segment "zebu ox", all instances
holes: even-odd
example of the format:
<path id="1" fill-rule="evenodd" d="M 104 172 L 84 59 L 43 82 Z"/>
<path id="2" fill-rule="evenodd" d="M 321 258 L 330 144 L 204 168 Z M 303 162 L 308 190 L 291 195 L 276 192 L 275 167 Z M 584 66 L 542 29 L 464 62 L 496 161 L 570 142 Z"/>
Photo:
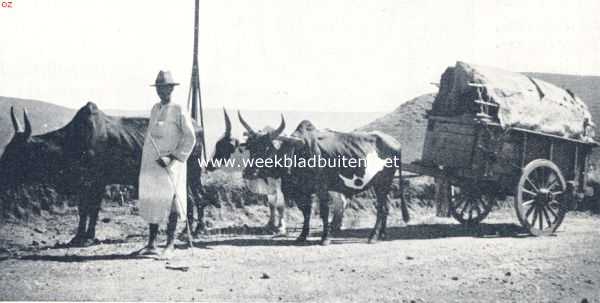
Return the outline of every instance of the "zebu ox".
<path id="1" fill-rule="evenodd" d="M 101 111 L 94 103 L 89 102 L 80 109 L 69 123 L 60 129 L 40 135 L 32 136 L 32 130 L 28 115 L 24 112 L 25 129 L 21 127 L 11 107 L 11 119 L 15 132 L 0 159 L 0 189 L 31 183 L 42 183 L 54 186 L 58 192 L 77 196 L 79 200 L 78 208 L 79 214 L 79 222 L 76 235 L 69 243 L 74 246 L 89 245 L 95 243 L 96 225 L 103 195 L 107 184 L 120 184 L 137 186 L 144 138 L 148 124 L 148 118 L 130 118 L 110 116 Z M 187 163 L 188 181 L 188 220 L 192 220 L 194 203 L 198 207 L 199 217 L 203 212 L 206 202 L 198 199 L 202 189 L 200 176 L 201 172 L 197 160 L 201 155 L 201 140 L 199 139 Z M 194 124 L 197 138 L 203 135 L 202 130 Z M 226 130 L 226 136 L 220 139 L 227 142 L 230 131 Z"/>
<path id="2" fill-rule="evenodd" d="M 369 239 L 370 243 L 385 238 L 389 200 L 388 196 L 396 171 L 401 176 L 401 148 L 399 143 L 391 137 L 380 132 L 358 133 L 345 133 L 328 130 L 319 130 L 310 122 L 306 120 L 301 122 L 291 136 L 281 136 L 286 124 L 282 116 L 280 126 L 276 129 L 265 133 L 255 131 L 242 117 L 238 111 L 239 120 L 247 131 L 247 141 L 241 144 L 249 151 L 252 160 L 262 159 L 266 163 L 267 159 L 271 159 L 271 163 L 277 163 L 278 159 L 290 158 L 306 164 L 280 167 L 250 165 L 244 168 L 243 176 L 251 183 L 271 178 L 281 178 L 281 188 L 286 200 L 294 200 L 302 212 L 304 219 L 302 231 L 296 241 L 305 241 L 309 233 L 311 210 L 311 196 L 316 193 L 320 202 L 320 213 L 323 224 L 322 245 L 329 245 L 329 190 L 350 196 L 373 187 L 377 201 L 377 219 Z M 400 194 L 402 215 L 405 222 L 410 219 L 404 198 Z M 312 157 L 319 162 L 323 158 L 329 165 L 322 166 L 307 165 Z M 335 159 L 346 160 L 346 165 L 330 165 Z M 275 139 L 284 142 L 278 147 L 274 145 Z M 402 194 L 402 179 L 399 184 Z M 262 185 L 256 185 L 249 188 L 259 187 Z"/>
<path id="3" fill-rule="evenodd" d="M 285 199 L 285 196 L 281 189 L 281 178 L 268 177 L 255 180 L 246 183 L 247 188 L 252 192 L 266 198 L 266 203 L 269 208 L 269 220 L 265 228 L 279 235 L 287 234 L 286 230 L 285 213 L 286 207 L 293 207 L 295 202 L 290 199 Z M 345 195 L 334 192 L 330 192 L 331 197 L 330 201 L 330 205 L 333 209 L 333 217 L 331 223 L 331 230 L 335 232 L 340 231 L 342 227 L 344 211 L 348 203 Z M 226 147 L 221 145 L 220 150 L 227 151 L 239 150 L 243 152 L 243 146 L 239 146 L 239 140 L 235 140 L 231 139 L 228 144 L 223 140 L 221 144 L 230 146 Z M 224 160 L 229 158 L 233 152 L 226 154 L 222 153 L 214 155 L 213 159 L 220 159 Z M 266 126 L 256 134 L 265 134 L 274 131 L 273 127 Z M 273 143 L 277 148 L 281 145 L 281 141 L 275 139 Z M 230 123 L 226 114 L 226 123 Z"/>

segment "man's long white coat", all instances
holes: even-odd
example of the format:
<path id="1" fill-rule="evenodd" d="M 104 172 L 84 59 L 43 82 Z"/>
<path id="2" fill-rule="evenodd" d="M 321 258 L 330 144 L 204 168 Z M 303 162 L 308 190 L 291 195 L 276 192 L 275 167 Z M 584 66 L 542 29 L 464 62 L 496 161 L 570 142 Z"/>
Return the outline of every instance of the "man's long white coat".
<path id="1" fill-rule="evenodd" d="M 173 207 L 180 214 L 179 218 L 184 220 L 187 207 L 186 180 L 187 172 L 186 162 L 195 145 L 195 136 L 191 118 L 179 105 L 170 103 L 165 105 L 158 103 L 153 106 L 143 149 L 141 167 L 139 179 L 139 212 L 143 219 L 149 223 L 161 224 L 165 221 Z M 179 201 L 179 205 L 174 201 L 175 189 L 170 180 L 167 170 L 156 162 L 159 156 L 166 156 L 170 154 L 174 155 L 178 159 L 173 161 L 169 168 L 175 184 L 177 197 Z M 150 139 L 151 135 L 161 153 L 158 154 Z"/>

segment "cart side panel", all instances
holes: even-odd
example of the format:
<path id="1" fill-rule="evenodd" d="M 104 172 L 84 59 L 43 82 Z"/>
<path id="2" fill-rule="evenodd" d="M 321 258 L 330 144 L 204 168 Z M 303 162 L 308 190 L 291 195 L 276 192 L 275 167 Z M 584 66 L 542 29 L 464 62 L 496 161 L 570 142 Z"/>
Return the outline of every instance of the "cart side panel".
<path id="1" fill-rule="evenodd" d="M 491 161 L 491 170 L 493 174 L 500 175 L 511 176 L 516 173 L 520 173 L 520 162 L 523 152 L 523 139 L 521 134 L 517 133 L 511 133 L 510 136 L 505 137 L 499 142 L 489 142 L 489 149 L 493 149 L 497 151 L 495 161 Z M 498 128 L 496 136 L 500 136 L 500 131 Z"/>
<path id="2" fill-rule="evenodd" d="M 586 185 L 586 180 L 585 176 L 591 162 L 590 155 L 592 151 L 592 146 L 581 144 L 577 144 L 577 155 L 575 171 L 575 179 L 578 183 L 578 191 L 583 192 Z"/>
<path id="3" fill-rule="evenodd" d="M 540 135 L 532 134 L 528 134 L 527 139 L 526 147 L 526 151 L 524 154 L 525 158 L 523 162 L 525 166 L 532 161 L 538 159 L 550 159 L 550 151 L 552 143 L 552 139 Z"/>
<path id="4" fill-rule="evenodd" d="M 444 121 L 429 120 L 423 150 L 422 159 L 424 163 L 440 166 L 455 168 L 471 168 L 473 148 L 476 140 L 476 130 L 474 125 L 469 125 Z"/>
<path id="5" fill-rule="evenodd" d="M 553 147 L 553 151 L 552 160 L 560 169 L 562 173 L 566 180 L 574 180 L 577 178 L 576 173 L 576 166 L 580 166 L 575 164 L 576 158 L 577 143 L 573 143 L 565 140 L 554 140 Z M 581 154 L 577 157 L 580 158 Z"/>

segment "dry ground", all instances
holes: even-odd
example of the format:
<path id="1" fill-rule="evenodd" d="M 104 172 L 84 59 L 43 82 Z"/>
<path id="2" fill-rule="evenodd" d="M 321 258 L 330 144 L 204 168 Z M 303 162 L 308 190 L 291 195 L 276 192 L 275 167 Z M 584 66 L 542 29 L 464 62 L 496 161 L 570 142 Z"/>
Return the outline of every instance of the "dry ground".
<path id="1" fill-rule="evenodd" d="M 478 302 L 581 302 L 584 298 L 591 302 L 600 302 L 600 218 L 584 214 L 570 213 L 556 236 L 536 238 L 522 234 L 510 209 L 496 210 L 482 227 L 469 229 L 455 224 L 452 220 L 435 218 L 431 209 L 413 212 L 413 222 L 407 226 L 395 220 L 389 229 L 389 240 L 370 245 L 366 244 L 371 218 L 358 222 L 352 217 L 353 225 L 334 238 L 332 245 L 324 247 L 318 245 L 318 227 L 314 231 L 309 245 L 299 246 L 293 240 L 297 233 L 292 227 L 289 237 L 274 238 L 266 235 L 213 235 L 196 238 L 193 254 L 181 242 L 175 258 L 169 261 L 129 257 L 129 253 L 142 246 L 145 232 L 143 222 L 126 208 L 113 207 L 103 211 L 103 218 L 111 218 L 99 224 L 99 234 L 102 244 L 86 248 L 61 248 L 52 241 L 62 243 L 71 236 L 75 221 L 74 213 L 42 224 L 32 222 L 28 229 L 8 224 L 0 229 L 4 257 L 0 263 L 0 300 L 119 300 L 276 301 L 291 301 Z M 37 245 L 23 245 L 36 240 Z M 252 232 L 252 228 L 238 230 Z"/>

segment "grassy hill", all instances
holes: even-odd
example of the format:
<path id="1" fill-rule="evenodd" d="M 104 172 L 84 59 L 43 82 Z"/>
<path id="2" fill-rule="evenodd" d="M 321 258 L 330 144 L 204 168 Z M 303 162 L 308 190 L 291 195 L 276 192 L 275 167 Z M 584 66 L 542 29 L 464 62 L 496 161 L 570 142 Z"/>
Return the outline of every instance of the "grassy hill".
<path id="1" fill-rule="evenodd" d="M 425 117 L 425 112 L 430 109 L 434 98 L 436 94 L 426 94 L 403 103 L 396 109 L 392 112 L 385 115 L 358 129 L 363 131 L 378 130 L 390 134 L 400 141 L 403 147 L 403 162 L 411 162 L 421 157 L 427 121 Z M 535 77 L 564 88 L 568 88 L 583 100 L 588 106 L 592 114 L 594 121 L 598 127 L 597 134 L 600 135 L 600 76 L 583 76 L 556 74 L 534 73 L 524 73 L 530 76 Z M 594 159 L 600 159 L 600 149 L 594 153 Z"/>
<path id="2" fill-rule="evenodd" d="M 61 127 L 71 120 L 76 110 L 41 101 L 6 97 L 0 97 L 0 155 L 13 134 L 13 128 L 10 119 L 10 107 L 15 106 L 17 115 L 23 126 L 22 117 L 22 109 L 27 108 L 31 121 L 34 134 L 44 133 Z M 244 117 L 255 129 L 261 129 L 268 125 L 275 127 L 279 124 L 282 112 L 286 120 L 286 132 L 291 133 L 301 120 L 308 119 L 321 128 L 329 128 L 344 131 L 349 131 L 374 119 L 383 114 L 378 112 L 368 113 L 340 113 L 289 111 L 272 111 L 242 110 Z M 207 151 L 210 155 L 215 142 L 224 132 L 224 118 L 222 109 L 208 108 L 205 112 L 205 122 Z M 110 115 L 143 117 L 148 115 L 149 111 L 135 110 L 104 109 L 100 108 Z M 229 110 L 233 126 L 233 134 L 241 139 L 244 130 L 238 121 L 236 111 Z"/>
<path id="3" fill-rule="evenodd" d="M 0 155 L 4 149 L 5 145 L 9 142 L 13 135 L 14 131 L 10 117 L 10 108 L 14 105 L 16 115 L 22 126 L 24 125 L 23 118 L 23 109 L 27 108 L 28 113 L 32 126 L 33 134 L 45 133 L 63 126 L 72 119 L 76 111 L 72 109 L 41 101 L 35 100 L 6 97 L 0 96 Z"/>

